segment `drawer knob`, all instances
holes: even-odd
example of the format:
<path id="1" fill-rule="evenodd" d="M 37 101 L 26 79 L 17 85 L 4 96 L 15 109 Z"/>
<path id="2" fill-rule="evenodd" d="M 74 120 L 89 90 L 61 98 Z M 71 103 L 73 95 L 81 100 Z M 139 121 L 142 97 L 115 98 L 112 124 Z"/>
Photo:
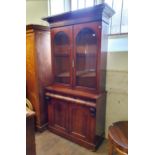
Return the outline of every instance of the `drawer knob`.
<path id="1" fill-rule="evenodd" d="M 46 96 L 45 95 L 45 100 L 49 101 L 51 98 L 52 97 Z"/>
<path id="2" fill-rule="evenodd" d="M 91 116 L 96 116 L 96 109 L 92 107 L 88 110 L 90 110 Z"/>

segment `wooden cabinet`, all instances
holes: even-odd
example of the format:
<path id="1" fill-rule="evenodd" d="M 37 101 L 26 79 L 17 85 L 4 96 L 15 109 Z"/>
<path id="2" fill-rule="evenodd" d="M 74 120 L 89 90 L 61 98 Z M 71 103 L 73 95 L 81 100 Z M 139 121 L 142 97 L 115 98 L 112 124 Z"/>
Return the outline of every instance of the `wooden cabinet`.
<path id="1" fill-rule="evenodd" d="M 73 101 L 66 101 L 62 99 L 55 98 L 55 97 L 51 100 L 49 101 L 48 106 L 48 112 L 49 124 L 49 128 L 52 130 L 56 130 L 64 134 L 69 134 L 73 137 L 81 139 L 88 141 L 92 141 L 93 140 L 95 131 L 94 132 L 95 128 L 95 108 L 89 106 L 77 104 Z"/>
<path id="2" fill-rule="evenodd" d="M 50 36 L 50 32 L 48 27 L 37 25 L 27 25 L 26 30 L 26 96 L 30 101 L 31 102 L 36 113 L 36 125 L 37 129 L 41 131 L 46 125 L 47 127 L 47 105 L 45 104 L 44 95 L 44 87 L 49 86 L 47 85 L 51 84 L 52 79 L 51 74 L 51 53 Z"/>
<path id="3" fill-rule="evenodd" d="M 48 21 L 50 25 L 51 38 L 52 70 L 52 84 L 47 87 L 45 95 L 47 99 L 49 124 L 49 129 L 53 132 L 69 139 L 85 147 L 93 150 L 97 148 L 101 142 L 104 136 L 105 120 L 105 116 L 106 94 L 105 90 L 106 72 L 106 59 L 108 32 L 108 25 L 110 17 L 115 13 L 107 4 L 103 3 L 103 4 L 81 10 L 69 12 L 51 17 L 44 18 L 44 20 Z"/>

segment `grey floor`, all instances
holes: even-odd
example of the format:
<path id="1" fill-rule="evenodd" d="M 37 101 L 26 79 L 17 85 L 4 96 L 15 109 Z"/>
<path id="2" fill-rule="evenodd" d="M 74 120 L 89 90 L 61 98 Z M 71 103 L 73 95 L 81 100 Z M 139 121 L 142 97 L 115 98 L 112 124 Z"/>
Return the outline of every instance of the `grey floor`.
<path id="1" fill-rule="evenodd" d="M 37 155 L 108 155 L 108 149 L 107 140 L 104 140 L 102 144 L 95 153 L 86 149 L 78 145 L 67 140 L 56 135 L 52 133 L 47 130 L 41 133 L 36 133 L 35 137 L 36 141 L 36 151 Z"/>

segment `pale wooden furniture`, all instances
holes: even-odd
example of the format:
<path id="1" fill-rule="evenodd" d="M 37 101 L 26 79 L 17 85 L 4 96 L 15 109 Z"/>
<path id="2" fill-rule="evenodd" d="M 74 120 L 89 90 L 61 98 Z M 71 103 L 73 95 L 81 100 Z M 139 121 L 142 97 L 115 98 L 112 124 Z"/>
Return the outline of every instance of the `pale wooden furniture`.
<path id="1" fill-rule="evenodd" d="M 47 99 L 48 109 L 48 126 L 49 130 L 72 141 L 94 151 L 101 143 L 105 134 L 105 120 L 106 98 L 106 94 L 105 87 L 107 50 L 108 30 L 109 19 L 115 12 L 107 5 L 104 3 L 90 8 L 82 9 L 76 11 L 68 12 L 62 14 L 44 18 L 50 25 L 51 40 L 52 68 L 52 85 L 47 86 L 45 95 Z"/>
<path id="2" fill-rule="evenodd" d="M 38 25 L 27 25 L 26 28 L 26 96 L 30 101 L 33 106 L 33 108 L 36 113 L 35 120 L 36 124 L 36 128 L 40 131 L 41 131 L 46 127 L 48 122 L 47 119 L 47 104 L 45 104 L 44 95 L 44 87 L 48 86 L 51 82 L 51 52 L 50 35 L 49 28 L 44 26 Z"/>

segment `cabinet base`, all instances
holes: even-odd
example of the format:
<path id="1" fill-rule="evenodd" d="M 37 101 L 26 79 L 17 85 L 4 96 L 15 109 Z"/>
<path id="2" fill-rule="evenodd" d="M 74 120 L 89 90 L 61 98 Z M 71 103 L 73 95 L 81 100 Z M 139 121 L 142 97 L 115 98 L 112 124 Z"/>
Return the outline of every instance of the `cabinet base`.
<path id="1" fill-rule="evenodd" d="M 99 136 L 96 136 L 96 138 L 95 143 L 88 142 L 81 139 L 76 138 L 72 136 L 65 132 L 60 131 L 52 127 L 48 127 L 48 130 L 51 131 L 51 132 L 56 134 L 69 140 L 76 143 L 76 144 L 80 144 L 79 145 L 84 147 L 92 151 L 96 151 L 102 142 L 103 141 L 103 137 Z"/>

